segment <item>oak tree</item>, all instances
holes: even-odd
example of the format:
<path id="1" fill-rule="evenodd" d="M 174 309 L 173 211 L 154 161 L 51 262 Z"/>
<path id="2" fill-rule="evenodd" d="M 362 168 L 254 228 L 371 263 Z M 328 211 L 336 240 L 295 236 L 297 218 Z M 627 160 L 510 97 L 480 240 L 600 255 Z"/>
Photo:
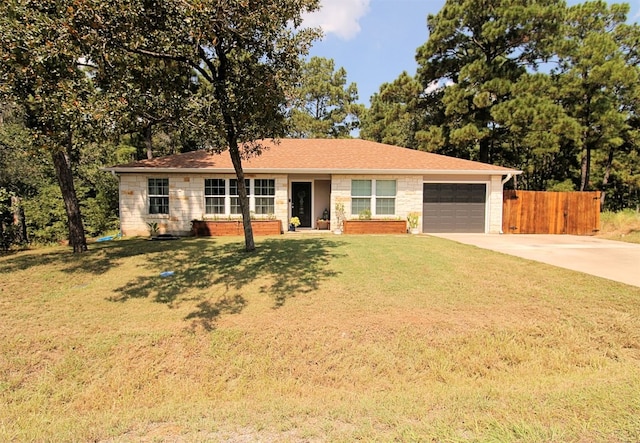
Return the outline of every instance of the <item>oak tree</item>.
<path id="1" fill-rule="evenodd" d="M 287 94 L 295 83 L 301 57 L 318 34 L 315 30 L 301 29 L 303 12 L 317 9 L 318 0 L 204 0 L 196 2 L 173 0 L 154 2 L 143 0 L 81 0 L 69 5 L 73 20 L 73 27 L 86 45 L 91 61 L 99 67 L 99 71 L 107 75 L 113 60 L 132 54 L 150 59 L 171 61 L 191 70 L 191 83 L 199 88 L 199 94 L 190 104 L 190 122 L 199 129 L 209 149 L 219 152 L 228 149 L 236 173 L 245 237 L 245 250 L 250 251 L 255 249 L 242 160 L 261 153 L 261 139 L 284 136 L 286 126 L 285 113 Z"/>

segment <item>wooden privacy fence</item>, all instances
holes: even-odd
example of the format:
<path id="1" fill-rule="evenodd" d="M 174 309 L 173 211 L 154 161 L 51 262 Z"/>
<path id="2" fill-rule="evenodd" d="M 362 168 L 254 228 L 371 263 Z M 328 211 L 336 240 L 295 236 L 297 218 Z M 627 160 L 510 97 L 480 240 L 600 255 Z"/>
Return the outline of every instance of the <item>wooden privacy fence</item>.
<path id="1" fill-rule="evenodd" d="M 600 230 L 600 192 L 554 192 L 505 190 L 503 194 L 503 233 L 530 234 L 557 234 L 594 235 Z"/>

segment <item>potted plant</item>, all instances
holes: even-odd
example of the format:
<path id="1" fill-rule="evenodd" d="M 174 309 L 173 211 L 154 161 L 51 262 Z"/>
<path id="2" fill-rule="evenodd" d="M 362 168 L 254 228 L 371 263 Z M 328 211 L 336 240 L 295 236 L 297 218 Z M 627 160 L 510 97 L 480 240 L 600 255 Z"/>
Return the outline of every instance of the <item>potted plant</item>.
<path id="1" fill-rule="evenodd" d="M 344 203 L 340 202 L 336 202 L 335 207 L 336 229 L 335 227 L 334 233 L 337 234 L 342 234 L 343 220 L 344 222 L 345 214 L 345 210 Z"/>
<path id="2" fill-rule="evenodd" d="M 316 228 L 319 230 L 328 230 L 330 225 L 329 214 L 328 210 L 325 208 L 323 212 L 322 217 L 317 219 L 316 222 Z"/>
<path id="3" fill-rule="evenodd" d="M 159 226 L 157 222 L 148 222 L 147 224 L 149 231 L 151 239 L 152 238 L 157 236 L 159 232 Z"/>
<path id="4" fill-rule="evenodd" d="M 417 212 L 412 212 L 407 215 L 407 221 L 409 226 L 409 230 L 411 234 L 415 234 L 419 233 L 418 225 L 419 221 L 420 214 Z"/>
<path id="5" fill-rule="evenodd" d="M 291 217 L 290 221 L 289 230 L 290 231 L 295 231 L 298 226 L 300 226 L 300 221 L 298 217 Z"/>

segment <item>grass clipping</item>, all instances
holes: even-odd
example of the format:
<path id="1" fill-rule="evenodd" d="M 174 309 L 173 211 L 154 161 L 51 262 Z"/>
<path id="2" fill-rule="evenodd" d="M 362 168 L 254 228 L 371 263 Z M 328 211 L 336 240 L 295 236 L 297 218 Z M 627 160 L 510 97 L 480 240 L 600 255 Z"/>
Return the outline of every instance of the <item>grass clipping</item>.
<path id="1" fill-rule="evenodd" d="M 640 289 L 427 236 L 322 236 L 260 239 L 256 253 L 245 254 L 238 239 L 188 239 L 172 242 L 121 240 L 96 245 L 79 257 L 59 249 L 20 252 L 0 259 L 0 441 L 356 441 L 640 441 Z"/>

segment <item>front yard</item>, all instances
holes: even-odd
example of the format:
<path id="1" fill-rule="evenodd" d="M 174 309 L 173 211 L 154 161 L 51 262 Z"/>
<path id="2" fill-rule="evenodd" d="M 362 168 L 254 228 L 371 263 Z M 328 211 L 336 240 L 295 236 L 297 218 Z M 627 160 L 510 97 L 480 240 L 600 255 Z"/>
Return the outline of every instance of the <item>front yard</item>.
<path id="1" fill-rule="evenodd" d="M 423 235 L 345 236 L 340 235 L 257 237 L 258 252 L 244 254 L 242 238 L 194 238 L 175 241 L 117 240 L 91 245 L 89 253 L 78 257 L 61 248 L 22 252 L 0 258 L 0 441 L 231 441 L 235 442 L 414 441 L 640 441 L 640 289 Z"/>

